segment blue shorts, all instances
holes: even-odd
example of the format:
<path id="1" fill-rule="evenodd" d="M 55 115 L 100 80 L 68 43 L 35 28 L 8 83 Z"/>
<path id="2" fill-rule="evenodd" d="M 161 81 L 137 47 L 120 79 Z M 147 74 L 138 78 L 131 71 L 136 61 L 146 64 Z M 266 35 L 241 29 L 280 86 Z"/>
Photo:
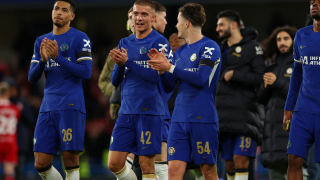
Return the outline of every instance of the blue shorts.
<path id="1" fill-rule="evenodd" d="M 86 123 L 86 114 L 76 110 L 63 110 L 59 111 L 41 112 L 40 111 L 34 133 L 34 152 L 40 152 L 50 154 L 54 154 L 58 155 L 60 151 L 69 151 L 67 150 L 83 151 L 84 140 L 84 136 Z"/>
<path id="2" fill-rule="evenodd" d="M 167 142 L 169 130 L 169 127 L 171 123 L 171 120 L 169 119 L 165 119 L 163 124 L 162 133 L 162 142 Z"/>
<path id="3" fill-rule="evenodd" d="M 320 115 L 306 113 L 304 112 L 297 112 L 295 111 L 293 115 L 292 121 L 290 125 L 289 139 L 287 147 L 287 154 L 293 154 L 302 158 L 306 160 L 308 159 L 308 153 L 311 146 L 315 143 L 315 152 L 320 152 L 320 139 L 316 139 L 320 137 Z M 316 163 L 320 162 L 320 155 L 319 153 L 315 153 L 315 161 Z"/>
<path id="4" fill-rule="evenodd" d="M 161 139 L 162 135 L 161 134 L 163 123 L 163 116 L 148 115 L 142 114 L 133 115 L 125 114 L 119 114 L 119 115 L 112 133 L 109 151 L 131 152 L 137 155 L 148 155 L 161 154 L 161 146 L 162 144 Z"/>
<path id="5" fill-rule="evenodd" d="M 194 164 L 215 164 L 217 161 L 217 156 L 219 147 L 219 128 L 218 123 L 207 123 L 185 122 L 172 122 L 170 126 L 169 132 L 168 145 L 168 161 L 175 160 L 185 161 L 190 163 L 193 159 Z"/>
<path id="6" fill-rule="evenodd" d="M 222 132 L 220 136 L 221 157 L 221 159 L 228 160 L 233 160 L 234 155 L 238 155 L 250 157 L 255 158 L 256 156 L 257 145 L 256 141 L 249 137 L 242 134 L 236 133 L 232 133 Z"/>

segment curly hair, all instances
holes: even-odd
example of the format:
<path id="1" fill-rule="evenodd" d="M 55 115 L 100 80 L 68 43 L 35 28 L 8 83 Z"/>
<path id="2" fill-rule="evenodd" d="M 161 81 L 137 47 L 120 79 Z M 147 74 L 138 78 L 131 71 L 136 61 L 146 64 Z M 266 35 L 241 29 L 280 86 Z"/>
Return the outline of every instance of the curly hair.
<path id="1" fill-rule="evenodd" d="M 284 27 L 279 27 L 275 29 L 274 30 L 270 36 L 261 43 L 262 46 L 265 50 L 265 56 L 273 61 L 275 60 L 276 55 L 279 55 L 280 53 L 280 52 L 277 46 L 277 35 L 281 32 L 283 31 L 288 33 L 290 37 L 294 40 L 295 35 L 297 31 L 298 30 L 294 27 L 290 26 L 282 26 Z M 289 52 L 293 52 L 293 46 L 291 46 L 291 48 L 289 51 Z"/>
<path id="2" fill-rule="evenodd" d="M 183 17 L 187 20 L 190 21 L 191 24 L 196 27 L 202 27 L 204 24 L 206 20 L 206 16 L 205 11 L 202 5 L 195 3 L 188 3 L 183 6 L 179 8 L 178 12 L 180 12 Z"/>

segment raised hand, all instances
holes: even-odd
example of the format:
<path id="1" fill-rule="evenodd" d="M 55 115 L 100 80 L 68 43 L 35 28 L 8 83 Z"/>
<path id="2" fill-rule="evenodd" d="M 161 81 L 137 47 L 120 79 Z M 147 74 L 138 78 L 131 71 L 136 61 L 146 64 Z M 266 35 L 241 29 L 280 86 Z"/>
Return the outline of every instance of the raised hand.
<path id="1" fill-rule="evenodd" d="M 120 67 L 124 66 L 128 59 L 127 50 L 123 48 L 122 47 L 120 51 L 120 49 L 115 50 L 117 49 L 112 49 L 109 54 L 111 58 L 111 60 L 112 60 Z M 122 49 L 122 53 L 121 51 Z"/>
<path id="2" fill-rule="evenodd" d="M 151 60 L 150 60 L 146 62 L 151 66 L 152 69 L 159 71 L 160 75 L 161 74 L 165 71 L 169 71 L 172 65 L 165 56 L 164 54 L 164 50 L 160 53 L 155 49 L 151 49 L 148 54 L 148 55 Z"/>
<path id="3" fill-rule="evenodd" d="M 58 51 L 59 50 L 57 41 L 56 40 L 52 41 L 53 40 L 48 40 L 47 43 L 46 48 L 49 53 L 50 58 L 53 60 L 55 60 L 59 54 Z"/>
<path id="4" fill-rule="evenodd" d="M 47 38 L 44 38 L 41 43 L 40 48 L 41 61 L 45 63 L 47 62 L 49 58 L 49 54 L 47 50 L 46 51 Z"/>

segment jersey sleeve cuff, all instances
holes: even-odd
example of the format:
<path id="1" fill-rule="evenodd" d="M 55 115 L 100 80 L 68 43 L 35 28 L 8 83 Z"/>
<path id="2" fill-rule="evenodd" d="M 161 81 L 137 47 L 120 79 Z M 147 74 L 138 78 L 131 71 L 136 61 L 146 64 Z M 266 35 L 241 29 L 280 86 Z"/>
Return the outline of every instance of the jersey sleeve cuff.
<path id="1" fill-rule="evenodd" d="M 173 74 L 175 67 L 173 64 L 170 68 L 169 72 L 172 74 Z"/>

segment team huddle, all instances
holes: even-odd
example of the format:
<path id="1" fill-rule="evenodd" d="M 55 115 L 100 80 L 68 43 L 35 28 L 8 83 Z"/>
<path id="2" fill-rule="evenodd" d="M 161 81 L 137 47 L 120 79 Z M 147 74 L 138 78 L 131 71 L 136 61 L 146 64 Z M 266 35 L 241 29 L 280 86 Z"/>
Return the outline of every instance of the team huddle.
<path id="1" fill-rule="evenodd" d="M 271 88 L 276 93 L 283 92 L 285 105 L 282 109 L 283 129 L 290 131 L 285 171 L 289 180 L 302 180 L 303 176 L 302 171 L 303 161 L 308 158 L 309 149 L 314 142 L 316 152 L 320 151 L 317 137 L 319 108 L 318 93 L 318 77 L 319 53 L 316 49 L 320 30 L 320 13 L 317 9 L 320 5 L 318 0 L 310 0 L 310 12 L 315 24 L 299 30 L 291 41 L 293 50 L 280 45 L 278 53 L 291 53 L 287 62 L 292 71 L 285 81 L 280 81 L 281 77 L 270 72 L 278 72 L 277 67 L 267 69 L 264 58 L 264 50 L 256 40 L 257 32 L 252 28 L 245 28 L 237 12 L 229 10 L 218 13 L 217 30 L 220 39 L 225 39 L 220 46 L 201 32 L 206 20 L 205 8 L 198 3 L 188 3 L 179 8 L 176 27 L 178 32 L 170 37 L 170 43 L 163 35 L 166 24 L 166 9 L 158 2 L 147 0 L 137 0 L 128 12 L 128 28 L 130 35 L 120 40 L 117 47 L 110 51 L 108 59 L 100 78 L 99 85 L 103 93 L 108 92 L 109 96 L 117 94 L 122 106 L 111 106 L 113 110 L 111 116 L 117 118 L 110 142 L 108 166 L 118 180 L 182 180 L 188 165 L 193 165 L 201 172 L 199 178 L 210 180 L 218 180 L 217 169 L 218 153 L 221 149 L 221 158 L 225 160 L 227 180 L 249 180 L 249 161 L 255 157 L 259 139 L 260 118 L 255 99 L 262 104 L 267 104 L 272 95 Z M 92 71 L 91 41 L 86 34 L 69 26 L 75 16 L 76 4 L 71 0 L 56 0 L 52 11 L 53 31 L 36 39 L 28 77 L 31 83 L 37 82 L 44 72 L 46 79 L 43 98 L 34 134 L 34 147 L 35 167 L 43 180 L 63 180 L 62 176 L 52 165 L 53 155 L 62 154 L 67 180 L 79 180 L 79 153 L 83 151 L 86 114 L 82 81 L 90 79 Z M 0 118 L 19 120 L 19 110 L 8 102 L 8 88 L 6 84 L 0 84 Z M 1 137 L 9 133 L 11 138 L 15 138 L 13 131 L 3 133 L 0 125 L 0 143 L 5 143 L 13 150 L 17 149 L 13 141 L 5 140 Z M 176 96 L 172 116 L 168 106 L 168 101 L 171 96 Z M 9 162 L 6 180 L 14 180 L 12 166 Z M 0 161 L 7 161 L 14 164 L 18 161 L 13 155 L 3 159 L 1 152 Z M 286 36 L 287 29 L 277 31 L 277 41 L 281 44 L 281 35 Z M 320 162 L 319 153 L 315 157 L 316 162 Z M 282 92 L 283 87 L 287 87 L 286 91 Z"/>

